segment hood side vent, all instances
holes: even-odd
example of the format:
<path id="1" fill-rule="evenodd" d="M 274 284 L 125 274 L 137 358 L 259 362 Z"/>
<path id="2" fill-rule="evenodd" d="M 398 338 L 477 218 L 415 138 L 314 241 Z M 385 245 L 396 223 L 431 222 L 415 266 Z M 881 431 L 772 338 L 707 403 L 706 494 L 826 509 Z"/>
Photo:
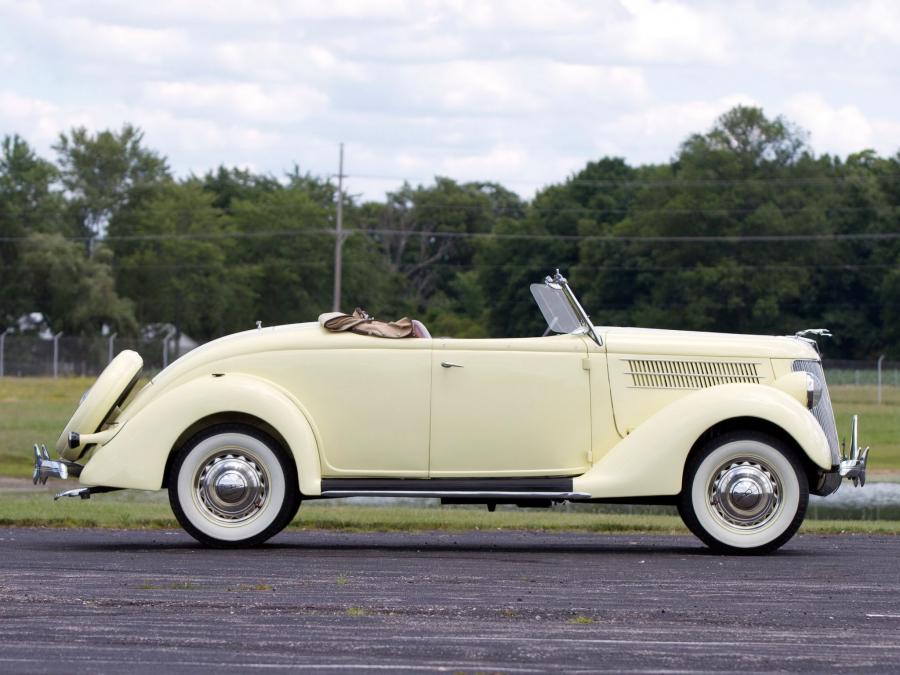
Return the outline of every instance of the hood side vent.
<path id="1" fill-rule="evenodd" d="M 654 359 L 625 359 L 627 366 L 625 374 L 631 376 L 631 387 L 649 389 L 699 389 L 729 383 L 759 383 L 762 378 L 758 370 L 759 362 L 658 360 Z"/>

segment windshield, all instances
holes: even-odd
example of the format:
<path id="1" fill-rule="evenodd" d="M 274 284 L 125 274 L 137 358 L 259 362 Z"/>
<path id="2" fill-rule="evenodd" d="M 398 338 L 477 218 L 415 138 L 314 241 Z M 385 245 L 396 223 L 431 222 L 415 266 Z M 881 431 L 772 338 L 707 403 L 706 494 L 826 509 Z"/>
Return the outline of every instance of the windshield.
<path id="1" fill-rule="evenodd" d="M 550 331 L 557 333 L 574 333 L 585 328 L 582 322 L 574 310 L 561 288 L 554 288 L 546 284 L 531 284 L 530 290 L 542 313 Z"/>

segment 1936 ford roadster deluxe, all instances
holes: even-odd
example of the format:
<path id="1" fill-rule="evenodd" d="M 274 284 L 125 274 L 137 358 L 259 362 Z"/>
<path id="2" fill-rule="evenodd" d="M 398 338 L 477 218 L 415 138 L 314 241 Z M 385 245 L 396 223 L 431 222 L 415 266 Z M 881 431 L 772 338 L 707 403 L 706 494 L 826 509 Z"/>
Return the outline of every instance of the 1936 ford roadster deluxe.
<path id="1" fill-rule="evenodd" d="M 179 359 L 135 392 L 143 362 L 135 352 L 120 352 L 85 395 L 58 441 L 59 461 L 35 445 L 34 481 L 77 476 L 84 487 L 60 494 L 84 497 L 116 489 L 168 490 L 172 508 L 182 526 L 201 543 L 223 546 L 257 545 L 280 531 L 293 518 L 302 500 L 356 496 L 430 497 L 454 503 L 548 506 L 559 501 L 675 504 L 690 530 L 713 549 L 725 552 L 761 553 L 774 550 L 790 539 L 802 522 L 810 493 L 826 496 L 836 490 L 844 477 L 863 485 L 868 449 L 859 450 L 854 416 L 849 457 L 843 459 L 818 352 L 813 341 L 802 337 L 750 336 L 594 326 L 559 272 L 531 289 L 553 336 L 511 339 L 432 339 L 422 327 L 408 339 L 389 339 L 350 332 L 331 332 L 317 322 L 255 329 L 214 340 Z"/>

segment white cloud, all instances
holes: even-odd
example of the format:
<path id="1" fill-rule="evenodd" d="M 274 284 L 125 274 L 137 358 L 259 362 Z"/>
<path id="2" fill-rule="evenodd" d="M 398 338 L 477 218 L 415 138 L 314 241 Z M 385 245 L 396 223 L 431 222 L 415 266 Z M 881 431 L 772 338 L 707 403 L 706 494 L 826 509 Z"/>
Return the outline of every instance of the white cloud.
<path id="1" fill-rule="evenodd" d="M 789 118 L 795 121 L 810 132 L 810 144 L 817 152 L 830 152 L 844 155 L 872 147 L 873 139 L 873 126 L 860 109 L 854 105 L 832 106 L 817 92 L 802 92 L 790 98 L 786 103 L 785 109 Z"/>
<path id="2" fill-rule="evenodd" d="M 0 128 L 9 133 L 17 133 L 30 142 L 46 147 L 52 143 L 62 129 L 59 125 L 62 119 L 58 106 L 48 101 L 28 96 L 23 96 L 13 91 L 7 90 L 0 90 Z"/>
<path id="3" fill-rule="evenodd" d="M 621 46 L 629 56 L 640 61 L 675 63 L 685 63 L 696 62 L 722 64 L 732 60 L 730 30 L 726 22 L 721 20 L 714 11 L 699 11 L 683 3 L 670 0 L 622 0 L 622 4 L 630 16 L 617 31 L 621 36 Z"/>
<path id="4" fill-rule="evenodd" d="M 176 172 L 203 171 L 222 163 L 254 166 L 277 173 L 299 160 L 303 170 L 333 174 L 337 142 L 347 142 L 349 173 L 376 177 L 358 180 L 370 198 L 405 175 L 415 182 L 443 173 L 465 179 L 494 178 L 528 194 L 537 186 L 559 180 L 602 154 L 622 155 L 631 163 L 666 161 L 689 134 L 707 130 L 718 115 L 737 103 L 760 104 L 771 118 L 780 113 L 811 131 L 814 149 L 845 154 L 873 144 L 878 152 L 893 154 L 900 145 L 900 96 L 894 64 L 900 62 L 900 3 L 895 0 L 799 0 L 777 4 L 762 0 L 726 3 L 709 0 L 331 0 L 327 3 L 297 0 L 161 0 L 127 3 L 116 0 L 0 0 L 0 133 L 19 133 L 40 148 L 48 148 L 59 132 L 79 124 L 95 130 L 132 122 L 143 127 L 147 144 L 169 157 Z"/>
<path id="5" fill-rule="evenodd" d="M 455 61 L 447 63 L 416 65 L 395 73 L 410 97 L 424 110 L 436 109 L 455 113 L 517 115 L 556 111 L 588 111 L 597 104 L 616 106 L 646 100 L 650 94 L 641 70 L 629 67 L 591 66 L 542 61 Z"/>
<path id="6" fill-rule="evenodd" d="M 494 31 L 505 29 L 535 31 L 570 31 L 583 28 L 586 22 L 592 21 L 598 10 L 604 13 L 605 9 L 595 3 L 536 0 L 494 0 L 490 3 L 479 0 L 455 0 L 447 4 L 459 22 L 479 30 Z"/>
<path id="7" fill-rule="evenodd" d="M 482 179 L 487 180 L 496 180 L 492 177 L 504 175 L 509 176 L 522 175 L 528 168 L 528 153 L 524 147 L 512 145 L 497 145 L 486 152 L 470 155 L 463 155 L 443 159 L 436 174 L 463 177 L 468 180 Z"/>
<path id="8" fill-rule="evenodd" d="M 594 137 L 597 151 L 601 153 L 623 156 L 633 161 L 664 162 L 675 153 L 680 143 L 693 133 L 702 133 L 708 130 L 719 116 L 736 105 L 758 105 L 757 101 L 747 94 L 733 94 L 714 101 L 697 100 L 653 105 L 635 111 L 626 113 L 597 129 Z"/>
<path id="9" fill-rule="evenodd" d="M 328 96 L 322 92 L 304 85 L 276 86 L 264 87 L 260 84 L 249 82 L 231 82 L 207 84 L 188 82 L 153 82 L 143 86 L 145 99 L 152 104 L 170 110 L 188 111 L 193 114 L 200 113 L 228 118 L 239 118 L 252 121 L 280 124 L 293 124 L 327 108 Z"/>
<path id="10" fill-rule="evenodd" d="M 857 2 L 827 3 L 803 1 L 785 5 L 775 12 L 765 3 L 753 5 L 757 30 L 789 43 L 804 42 L 813 42 L 835 47 L 848 46 L 855 50 L 881 42 L 900 44 L 900 5 L 894 0 L 862 0 Z"/>
<path id="11" fill-rule="evenodd" d="M 300 44 L 275 40 L 246 40 L 231 40 L 215 44 L 209 49 L 209 58 L 215 66 L 223 67 L 239 77 L 259 80 L 292 81 L 299 79 L 325 83 L 337 78 L 358 82 L 366 79 L 366 68 L 360 64 L 336 55 L 333 50 L 317 44 Z"/>

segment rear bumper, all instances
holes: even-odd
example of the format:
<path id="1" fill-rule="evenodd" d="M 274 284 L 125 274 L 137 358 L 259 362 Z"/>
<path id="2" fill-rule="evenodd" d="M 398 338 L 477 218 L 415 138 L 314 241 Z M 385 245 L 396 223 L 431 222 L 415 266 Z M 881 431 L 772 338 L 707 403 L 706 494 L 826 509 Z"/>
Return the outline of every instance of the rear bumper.
<path id="1" fill-rule="evenodd" d="M 44 485 L 49 478 L 67 479 L 70 477 L 76 477 L 80 476 L 83 466 L 74 462 L 68 461 L 63 459 L 55 460 L 51 460 L 46 446 L 35 444 L 33 448 L 34 454 L 34 466 L 32 478 L 35 485 L 39 484 Z"/>
<path id="2" fill-rule="evenodd" d="M 63 459 L 51 460 L 46 446 L 34 444 L 34 458 L 33 481 L 35 485 L 39 484 L 44 485 L 49 478 L 67 479 L 71 477 L 79 477 L 83 469 L 82 465 Z M 54 501 L 64 497 L 79 497 L 83 499 L 89 499 L 94 494 L 116 491 L 121 488 L 115 488 L 100 486 L 91 486 L 62 491 L 55 496 Z"/>

